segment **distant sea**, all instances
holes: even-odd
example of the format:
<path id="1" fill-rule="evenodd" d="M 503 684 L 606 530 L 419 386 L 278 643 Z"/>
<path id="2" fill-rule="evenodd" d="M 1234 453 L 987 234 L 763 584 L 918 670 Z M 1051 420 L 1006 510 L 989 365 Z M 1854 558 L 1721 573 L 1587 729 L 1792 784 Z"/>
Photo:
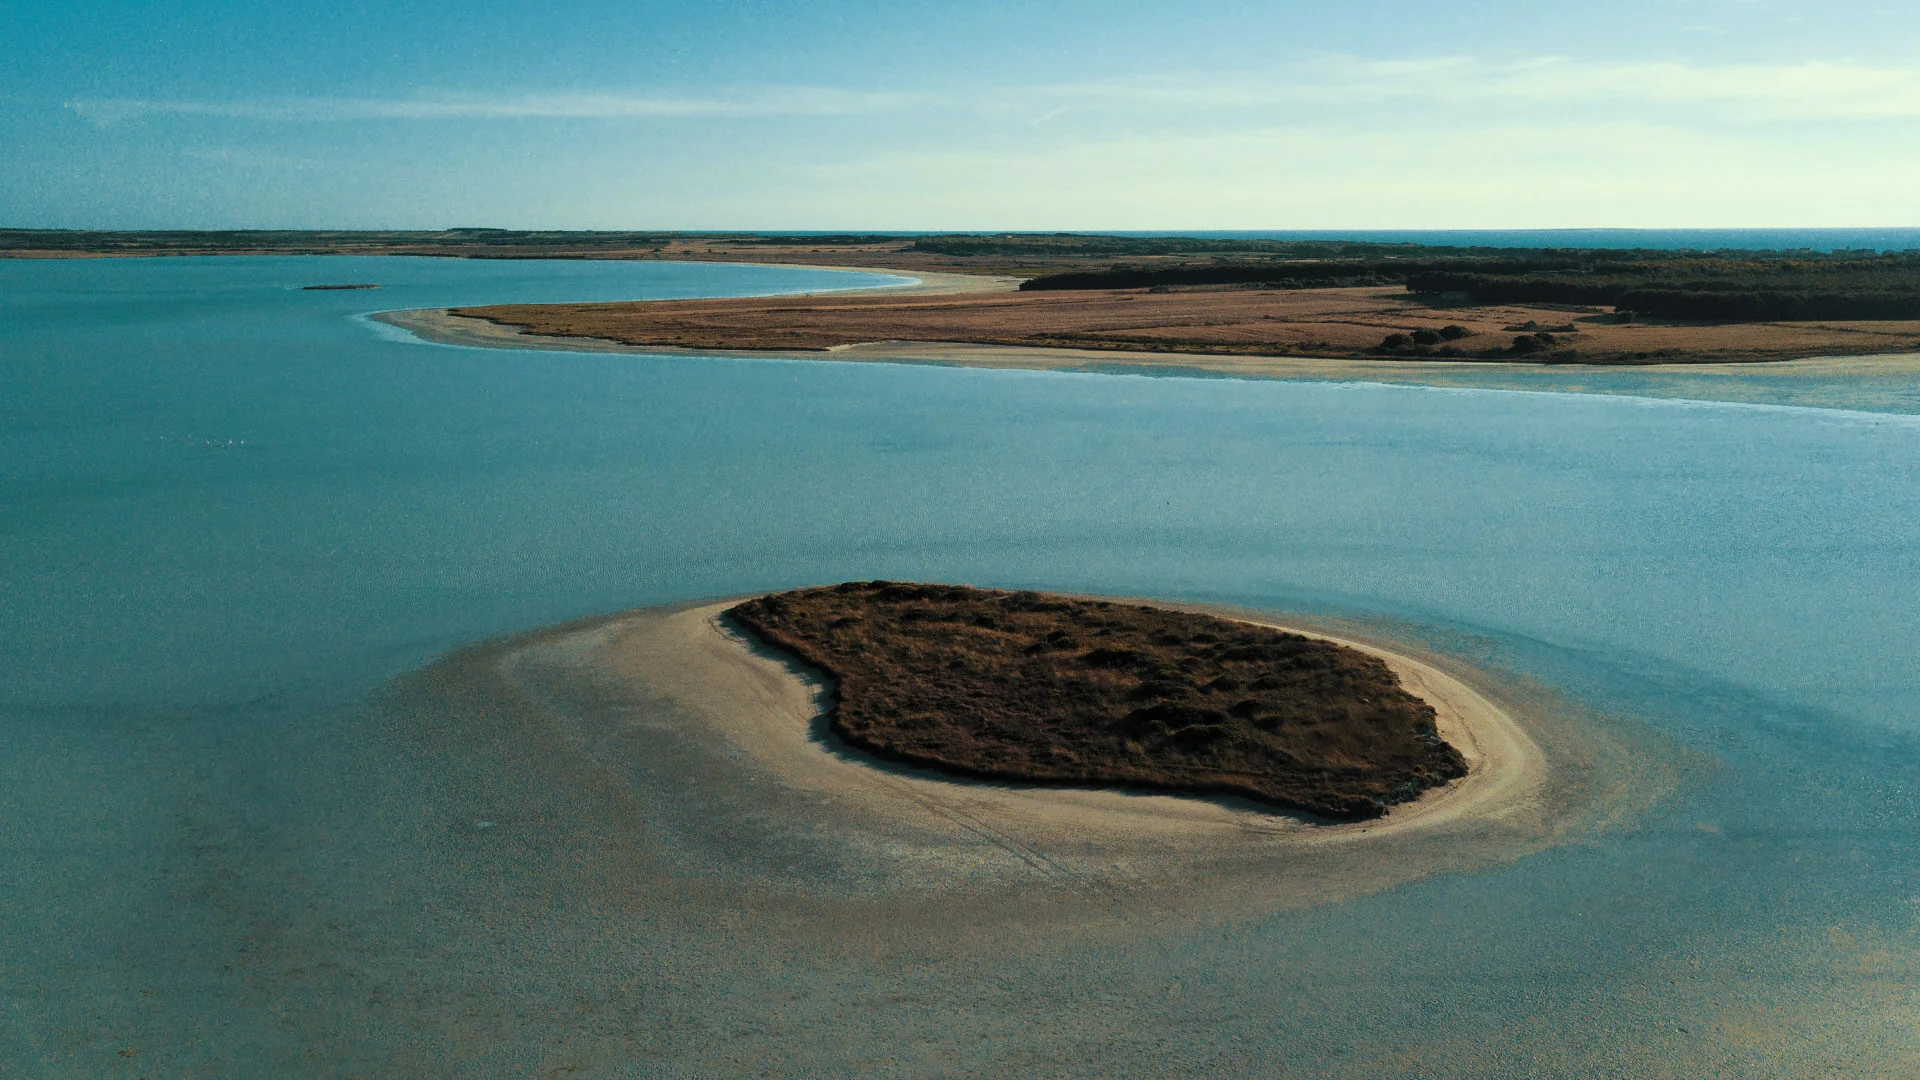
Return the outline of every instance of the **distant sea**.
<path id="1" fill-rule="evenodd" d="M 1823 252 L 1847 250 L 1899 251 L 1920 250 L 1920 227 L 1900 228 L 1770 229 L 1603 229 L 1467 230 L 1370 230 L 1116 231 L 1112 235 L 1135 236 L 1182 236 L 1215 239 L 1258 240 L 1340 240 L 1377 243 L 1403 243 L 1475 247 L 1689 250 L 1807 250 Z"/>

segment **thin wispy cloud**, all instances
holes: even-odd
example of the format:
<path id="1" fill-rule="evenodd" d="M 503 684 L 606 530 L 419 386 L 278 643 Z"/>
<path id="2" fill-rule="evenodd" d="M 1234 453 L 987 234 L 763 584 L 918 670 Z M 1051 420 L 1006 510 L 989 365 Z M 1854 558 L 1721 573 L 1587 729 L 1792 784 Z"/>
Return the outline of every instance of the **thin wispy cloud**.
<path id="1" fill-rule="evenodd" d="M 1831 62 L 1810 62 L 1793 65 L 1733 65 L 1703 66 L 1678 63 L 1585 64 L 1555 60 L 1488 75 L 1487 83 L 1499 91 L 1548 99 L 1585 98 L 1679 104 L 1716 104 L 1736 107 L 1752 118 L 1875 118 L 1920 117 L 1920 70 Z"/>
<path id="2" fill-rule="evenodd" d="M 1453 56 L 1382 61 L 1329 56 L 1257 72 L 1159 76 L 1008 87 L 992 92 L 959 95 L 924 89 L 857 91 L 817 87 L 738 88 L 701 97 L 612 92 L 581 94 L 457 95 L 387 99 L 330 97 L 247 100 L 103 99 L 70 102 L 68 107 L 100 127 L 155 117 L 199 117 L 273 123 L 378 121 L 639 120 L 854 116 L 919 111 L 949 114 L 1026 115 L 1030 124 L 1056 124 L 1077 114 L 1110 109 L 1190 115 L 1310 107 L 1330 117 L 1357 106 L 1399 104 L 1428 108 L 1647 107 L 1701 111 L 1730 121 L 1920 119 L 1920 69 L 1839 62 L 1811 62 L 1789 65 L 1700 65 L 1677 62 L 1600 63 L 1554 57 L 1508 62 Z"/>
<path id="3" fill-rule="evenodd" d="M 1696 106 L 1728 110 L 1736 120 L 1920 118 L 1920 69 L 1881 67 L 1842 62 L 1812 62 L 1790 65 L 1694 65 L 1676 62 L 1596 63 L 1554 57 L 1506 63 L 1461 56 L 1389 61 L 1325 58 L 1254 75 L 1149 78 L 1053 85 L 1039 89 L 1042 95 L 1081 103 L 1196 109 L 1237 109 L 1306 104 L 1330 105 L 1405 101 L 1434 104 L 1556 104 Z"/>
<path id="4" fill-rule="evenodd" d="M 924 96 L 911 93 L 868 93 L 809 87 L 753 90 L 731 95 L 700 98 L 609 93 L 595 94 L 492 96 L 456 96 L 393 99 L 325 97 L 227 101 L 129 98 L 70 101 L 67 107 L 97 125 L 106 126 L 152 117 L 203 117 L 265 122 L 307 122 L 565 119 L 715 119 L 760 117 L 860 115 L 900 109 L 918 103 Z"/>
<path id="5" fill-rule="evenodd" d="M 1093 229 L 1110 220 L 1158 220 L 1164 228 L 1227 229 L 1280 220 L 1295 228 L 1431 227 L 1522 228 L 1548 220 L 1583 226 L 1738 227 L 1791 204 L 1816 225 L 1858 225 L 1863 220 L 1896 220 L 1912 206 L 1908 177 L 1920 166 L 1920 143 L 1855 139 L 1817 152 L 1782 156 L 1766 133 L 1755 129 L 1713 131 L 1632 121 L 1542 119 L 1437 129 L 1384 131 L 1307 125 L 1161 135 L 1127 134 L 1023 146 L 888 151 L 806 169 L 796 191 L 854 192 L 862 211 L 902 221 L 928 201 L 953 209 L 955 223 L 995 221 L 998 228 Z M 1801 198 L 1809 190 L 1838 193 L 1815 204 Z M 996 181 L 1009 174 L 1023 177 L 1018 189 Z"/>

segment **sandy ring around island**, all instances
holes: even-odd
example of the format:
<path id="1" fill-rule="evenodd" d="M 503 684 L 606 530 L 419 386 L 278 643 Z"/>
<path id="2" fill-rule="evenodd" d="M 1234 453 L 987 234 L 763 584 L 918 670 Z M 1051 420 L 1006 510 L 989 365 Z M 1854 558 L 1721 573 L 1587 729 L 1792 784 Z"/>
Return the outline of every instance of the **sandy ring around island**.
<path id="1" fill-rule="evenodd" d="M 1174 914 L 1210 918 L 1339 900 L 1431 876 L 1494 867 L 1624 822 L 1673 789 L 1673 747 L 1648 745 L 1636 728 L 1595 716 L 1544 687 L 1467 666 L 1394 629 L 1211 609 L 1207 613 L 1293 629 L 1382 655 L 1409 689 L 1434 703 L 1444 735 L 1471 761 L 1468 776 L 1370 822 L 1327 823 L 1241 799 L 980 781 L 882 761 L 848 747 L 826 729 L 826 681 L 732 627 L 723 613 L 745 597 L 605 615 L 459 650 L 399 683 L 391 709 L 424 759 L 445 762 L 448 788 L 475 792 L 474 817 L 523 831 L 526 851 L 566 852 L 581 889 L 652 911 L 753 910 L 828 937 L 877 919 L 912 940 L 936 940 L 956 926 L 1041 927 Z"/>
<path id="2" fill-rule="evenodd" d="M 751 641 L 722 617 L 735 600 L 686 609 L 663 617 L 609 625 L 597 650 L 600 664 L 673 700 L 752 760 L 765 776 L 833 800 L 839 809 L 937 829 L 957 813 L 1000 830 L 1014 830 L 1034 842 L 1069 839 L 1075 847 L 1137 844 L 1144 838 L 1256 841 L 1263 846 L 1297 847 L 1348 844 L 1474 821 L 1498 820 L 1537 809 L 1548 769 L 1540 748 L 1511 714 L 1471 687 L 1431 664 L 1364 643 L 1271 623 L 1279 628 L 1331 640 L 1383 658 L 1410 691 L 1434 705 L 1442 735 L 1467 757 L 1469 775 L 1369 822 L 1325 824 L 1237 799 L 1211 799 L 1110 790 L 984 783 L 945 777 L 935 771 L 888 766 L 821 737 L 827 685 L 800 665 Z"/>

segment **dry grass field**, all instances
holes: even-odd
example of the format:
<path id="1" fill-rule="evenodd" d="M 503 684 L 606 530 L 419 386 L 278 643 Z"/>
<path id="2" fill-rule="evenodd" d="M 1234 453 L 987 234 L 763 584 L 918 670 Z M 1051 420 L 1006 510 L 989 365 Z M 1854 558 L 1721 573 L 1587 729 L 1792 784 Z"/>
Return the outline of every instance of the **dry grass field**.
<path id="1" fill-rule="evenodd" d="M 586 304 L 508 305 L 455 309 L 452 314 L 520 329 L 528 334 L 599 339 L 637 346 L 758 350 L 827 350 L 871 341 L 938 342 L 1227 355 L 1354 357 L 1376 355 L 1387 335 L 1462 326 L 1469 335 L 1440 345 L 1393 354 L 1403 359 L 1424 357 L 1618 364 L 1760 361 L 1920 350 L 1920 322 L 1857 322 L 1698 324 L 1663 322 L 1619 323 L 1607 309 L 1554 306 L 1446 304 L 1390 286 L 1323 289 L 1206 288 L 1058 291 L 959 295 L 883 294 Z M 1525 355 L 1511 353 L 1517 335 L 1549 332 L 1553 344 Z"/>

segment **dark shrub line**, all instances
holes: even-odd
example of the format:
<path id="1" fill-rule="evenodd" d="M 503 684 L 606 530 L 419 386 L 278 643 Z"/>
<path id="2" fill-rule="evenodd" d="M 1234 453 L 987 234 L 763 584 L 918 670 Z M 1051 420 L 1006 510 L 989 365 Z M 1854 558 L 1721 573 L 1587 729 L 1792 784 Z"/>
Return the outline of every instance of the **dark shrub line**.
<path id="1" fill-rule="evenodd" d="M 1431 294 L 1464 294 L 1477 303 L 1555 303 L 1612 306 L 1619 310 L 1667 318 L 1709 321 L 1801 321 L 1823 319 L 1891 320 L 1920 319 L 1920 266 L 1894 264 L 1877 273 L 1825 274 L 1787 272 L 1678 282 L 1670 286 L 1649 285 L 1643 278 L 1614 276 L 1504 275 L 1435 271 L 1409 274 L 1405 284 L 1410 291 Z M 1768 278 L 1789 280 L 1770 286 Z"/>

